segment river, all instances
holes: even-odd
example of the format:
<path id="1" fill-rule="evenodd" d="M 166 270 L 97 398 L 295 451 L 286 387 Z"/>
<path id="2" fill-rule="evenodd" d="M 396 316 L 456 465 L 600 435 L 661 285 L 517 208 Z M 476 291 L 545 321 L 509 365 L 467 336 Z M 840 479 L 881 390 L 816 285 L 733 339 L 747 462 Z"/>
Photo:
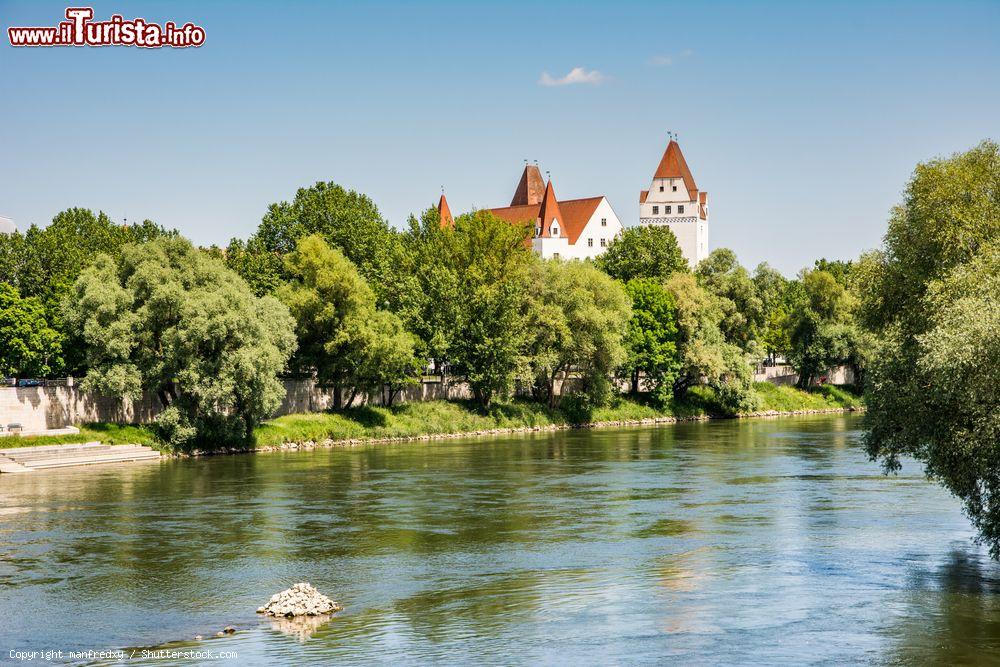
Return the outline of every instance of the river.
<path id="1" fill-rule="evenodd" d="M 654 428 L 567 431 L 532 435 L 153 462 L 0 477 L 0 662 L 13 650 L 91 650 L 145 647 L 237 653 L 239 664 L 491 663 L 496 664 L 796 664 L 859 661 L 880 664 L 955 664 L 996 659 L 1000 650 L 1000 571 L 977 545 L 956 500 L 923 478 L 919 466 L 908 462 L 898 476 L 885 477 L 860 449 L 860 417 L 848 415 L 681 424 Z M 272 593 L 304 580 L 345 605 L 345 611 L 315 630 L 283 627 L 253 613 Z M 229 624 L 238 632 L 220 639 L 214 633 Z M 179 655 L 158 664 L 193 664 Z"/>

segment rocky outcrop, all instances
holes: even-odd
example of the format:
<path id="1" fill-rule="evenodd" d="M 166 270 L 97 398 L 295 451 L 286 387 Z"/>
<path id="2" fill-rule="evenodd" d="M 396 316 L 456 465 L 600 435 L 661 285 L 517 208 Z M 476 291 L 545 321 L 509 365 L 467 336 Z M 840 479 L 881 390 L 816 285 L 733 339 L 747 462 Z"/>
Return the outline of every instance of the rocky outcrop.
<path id="1" fill-rule="evenodd" d="M 257 613 L 273 617 L 289 618 L 294 617 L 327 615 L 341 610 L 342 606 L 322 594 L 308 583 L 302 582 L 272 596 L 267 604 L 257 609 Z"/>

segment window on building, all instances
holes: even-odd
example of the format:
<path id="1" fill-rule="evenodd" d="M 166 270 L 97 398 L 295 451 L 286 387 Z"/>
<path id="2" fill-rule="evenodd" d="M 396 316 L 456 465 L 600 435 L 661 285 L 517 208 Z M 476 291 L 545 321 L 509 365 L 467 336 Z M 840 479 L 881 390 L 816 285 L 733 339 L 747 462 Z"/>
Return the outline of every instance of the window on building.
<path id="1" fill-rule="evenodd" d="M 683 214 L 684 212 L 684 206 L 682 205 L 678 205 L 678 214 Z"/>
<path id="2" fill-rule="evenodd" d="M 606 240 L 605 238 L 601 238 L 600 241 L 600 246 L 602 247 L 606 247 Z"/>
<path id="3" fill-rule="evenodd" d="M 652 210 L 653 215 L 657 215 L 659 212 L 659 208 L 658 206 L 654 206 L 653 205 Z"/>
<path id="4" fill-rule="evenodd" d="M 670 215 L 672 207 L 668 205 L 669 206 L 665 206 L 665 213 Z"/>
<path id="5" fill-rule="evenodd" d="M 607 220 L 606 218 L 602 218 L 601 221 L 601 226 L 607 226 Z"/>
<path id="6" fill-rule="evenodd" d="M 677 190 L 677 186 L 675 185 L 672 186 L 672 191 L 676 192 Z"/>
<path id="7" fill-rule="evenodd" d="M 540 226 L 536 226 L 535 231 L 535 237 L 541 236 L 540 235 L 541 231 L 541 227 Z"/>
<path id="8" fill-rule="evenodd" d="M 588 240 L 588 247 L 593 247 L 593 239 L 591 238 L 589 239 Z"/>
<path id="9" fill-rule="evenodd" d="M 557 252 L 555 253 L 553 253 L 553 258 L 554 258 L 558 259 L 560 256 L 561 255 Z"/>
<path id="10" fill-rule="evenodd" d="M 559 234 L 559 229 L 557 225 L 553 225 L 551 228 L 552 235 L 554 236 L 558 236 Z"/>
<path id="11" fill-rule="evenodd" d="M 664 186 L 662 185 L 659 186 L 659 191 L 662 192 L 664 191 Z"/>

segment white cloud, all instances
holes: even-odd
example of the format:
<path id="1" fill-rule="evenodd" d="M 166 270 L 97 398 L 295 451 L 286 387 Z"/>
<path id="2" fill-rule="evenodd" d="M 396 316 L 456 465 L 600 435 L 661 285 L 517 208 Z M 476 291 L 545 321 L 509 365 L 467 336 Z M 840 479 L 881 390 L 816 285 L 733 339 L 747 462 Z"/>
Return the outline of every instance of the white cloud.
<path id="1" fill-rule="evenodd" d="M 659 55 L 651 57 L 649 61 L 649 64 L 654 67 L 668 67 L 674 65 L 678 60 L 690 58 L 694 53 L 694 51 L 690 49 L 685 49 L 676 56 L 672 55 Z"/>
<path id="2" fill-rule="evenodd" d="M 559 86 L 577 84 L 599 85 L 605 81 L 607 77 L 597 70 L 587 70 L 581 67 L 576 67 L 564 76 L 560 78 L 554 78 L 547 72 L 543 72 L 538 82 L 539 85 L 546 86 Z"/>

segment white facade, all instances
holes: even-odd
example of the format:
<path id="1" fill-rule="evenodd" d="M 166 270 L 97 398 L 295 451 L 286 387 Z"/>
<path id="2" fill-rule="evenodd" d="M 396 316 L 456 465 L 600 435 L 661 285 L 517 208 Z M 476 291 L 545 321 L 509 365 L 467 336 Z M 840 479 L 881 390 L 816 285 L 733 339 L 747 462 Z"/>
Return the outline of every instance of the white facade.
<path id="1" fill-rule="evenodd" d="M 640 209 L 639 224 L 644 225 L 664 225 L 674 233 L 683 255 L 692 267 L 705 258 L 709 254 L 708 233 L 708 212 L 707 193 L 698 189 L 676 141 L 670 141 L 648 191 L 644 191 L 640 196 Z"/>
<path id="2" fill-rule="evenodd" d="M 582 230 L 574 243 L 570 243 L 569 230 L 555 220 L 549 221 L 550 237 L 537 237 L 532 240 L 532 249 L 543 258 L 580 259 L 594 258 L 603 253 L 614 238 L 621 234 L 622 224 L 605 196 L 600 201 L 584 225 Z M 559 202 L 565 218 L 572 215 L 569 211 L 575 202 Z M 566 225 L 572 226 L 573 222 L 566 220 Z"/>

